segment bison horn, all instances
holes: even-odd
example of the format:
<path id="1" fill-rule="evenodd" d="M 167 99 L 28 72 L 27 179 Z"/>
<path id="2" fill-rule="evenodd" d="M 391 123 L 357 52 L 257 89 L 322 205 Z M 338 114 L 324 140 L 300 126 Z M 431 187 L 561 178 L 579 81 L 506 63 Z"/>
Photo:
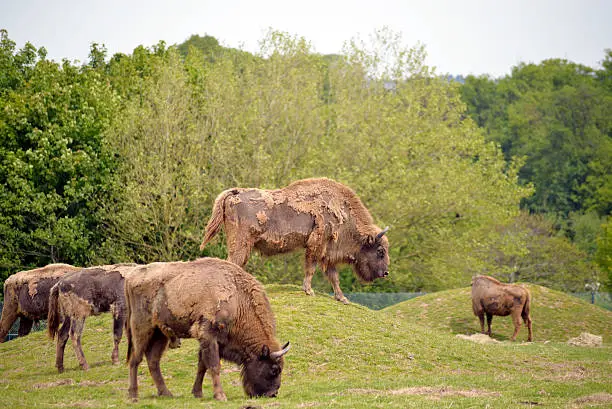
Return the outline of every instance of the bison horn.
<path id="1" fill-rule="evenodd" d="M 270 358 L 274 359 L 278 359 L 284 355 L 289 351 L 290 347 L 289 342 L 287 342 L 280 351 L 273 352 L 270 354 Z"/>
<path id="2" fill-rule="evenodd" d="M 389 230 L 389 226 L 386 226 L 385 229 L 384 229 L 379 233 L 378 234 L 376 237 L 377 240 L 381 239 L 384 234 Z"/>

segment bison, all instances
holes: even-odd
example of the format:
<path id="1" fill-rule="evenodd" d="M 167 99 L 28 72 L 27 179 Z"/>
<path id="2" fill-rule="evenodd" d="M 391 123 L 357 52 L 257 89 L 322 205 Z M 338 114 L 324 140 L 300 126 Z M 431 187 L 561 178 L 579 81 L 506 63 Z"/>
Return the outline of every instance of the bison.
<path id="1" fill-rule="evenodd" d="M 521 316 L 527 326 L 528 330 L 528 341 L 532 342 L 532 321 L 530 315 L 530 294 L 527 288 L 520 285 L 512 284 L 505 284 L 489 276 L 478 275 L 472 278 L 472 300 L 473 312 L 480 319 L 481 333 L 485 333 L 484 329 L 485 313 L 487 318 L 488 330 L 488 335 L 491 336 L 491 323 L 493 315 L 502 316 L 512 315 L 514 330 L 511 340 L 515 340 L 521 325 Z"/>
<path id="2" fill-rule="evenodd" d="M 138 396 L 137 371 L 144 354 L 147 359 L 149 370 L 160 395 L 171 396 L 160 371 L 160 359 L 170 340 L 178 338 L 196 338 L 200 344 L 197 373 L 192 390 L 194 397 L 202 397 L 202 383 L 206 370 L 212 371 L 213 395 L 216 400 L 226 400 L 220 381 L 220 358 L 242 365 L 241 375 L 244 390 L 248 396 L 275 396 L 280 386 L 284 355 L 289 350 L 289 342 L 281 348 L 275 337 L 275 320 L 268 300 L 262 286 L 255 278 L 233 263 L 215 258 L 204 258 L 190 262 L 153 263 L 135 268 L 125 278 L 125 290 L 128 314 L 127 325 L 129 375 L 129 396 L 136 401 Z"/>
<path id="3" fill-rule="evenodd" d="M 34 321 L 47 318 L 48 310 L 48 302 L 50 290 L 57 282 L 61 278 L 67 273 L 80 270 L 80 268 L 65 264 L 51 264 L 44 267 L 16 273 L 10 276 L 4 283 L 4 302 L 0 324 L 0 342 L 4 342 L 5 338 L 16 319 L 21 318 L 18 332 L 19 337 L 29 334 Z"/>
<path id="4" fill-rule="evenodd" d="M 227 240 L 228 260 L 244 267 L 253 248 L 266 256 L 289 252 L 305 247 L 305 275 L 302 289 L 309 295 L 313 295 L 311 281 L 318 263 L 332 284 L 336 300 L 348 303 L 340 287 L 336 266 L 342 263 L 349 264 L 360 279 L 369 282 L 388 275 L 389 256 L 388 251 L 389 244 L 385 234 L 389 228 L 382 229 L 373 224 L 373 219 L 361 201 L 351 189 L 330 179 L 317 178 L 297 181 L 284 188 L 276 190 L 264 190 L 253 188 L 235 188 L 224 191 L 216 198 L 211 217 L 206 227 L 201 249 L 217 234 L 223 224 Z"/>
<path id="5" fill-rule="evenodd" d="M 113 315 L 113 324 L 114 346 L 111 357 L 113 364 L 119 364 L 118 348 L 122 335 L 126 314 L 124 287 L 124 274 L 138 265 L 135 264 L 121 264 L 89 268 L 68 274 L 62 278 L 52 287 L 49 299 L 48 324 L 48 333 L 52 340 L 57 334 L 56 361 L 56 366 L 59 372 L 63 372 L 64 350 L 69 334 L 79 363 L 83 370 L 88 370 L 89 366 L 85 358 L 81 344 L 81 338 L 84 327 L 85 319 L 89 316 L 111 311 Z M 60 321 L 63 321 L 60 329 Z"/>

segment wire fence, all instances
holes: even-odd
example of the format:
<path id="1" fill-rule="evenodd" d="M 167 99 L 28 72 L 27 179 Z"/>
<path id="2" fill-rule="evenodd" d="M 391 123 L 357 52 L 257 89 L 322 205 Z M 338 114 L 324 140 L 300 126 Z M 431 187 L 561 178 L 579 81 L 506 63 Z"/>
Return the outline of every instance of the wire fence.
<path id="1" fill-rule="evenodd" d="M 362 305 L 373 310 L 379 310 L 398 303 L 426 294 L 423 292 L 401 292 L 397 293 L 345 293 L 345 295 L 351 302 Z M 598 292 L 593 295 L 590 291 L 589 292 L 573 293 L 571 295 L 589 302 L 608 310 L 612 312 L 612 293 Z M 4 341 L 11 340 L 17 338 L 20 319 L 18 318 L 12 326 Z M 40 320 L 32 325 L 32 331 L 41 331 L 46 329 L 47 325 L 46 320 Z M 0 301 L 0 315 L 4 304 Z"/>
<path id="2" fill-rule="evenodd" d="M 18 319 L 14 322 L 5 338 L 5 341 L 9 341 L 18 337 L 18 330 L 20 323 L 20 318 L 16 318 Z M 47 328 L 47 324 L 46 320 L 41 320 L 34 323 L 31 330 L 32 332 L 45 330 Z M 2 313 L 3 307 L 3 302 L 0 302 L 0 314 Z"/>

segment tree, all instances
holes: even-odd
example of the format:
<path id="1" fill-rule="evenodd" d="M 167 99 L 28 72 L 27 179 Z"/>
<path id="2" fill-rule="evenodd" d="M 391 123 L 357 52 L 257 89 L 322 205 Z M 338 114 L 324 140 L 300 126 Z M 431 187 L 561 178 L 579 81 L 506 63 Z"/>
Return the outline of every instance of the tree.
<path id="1" fill-rule="evenodd" d="M 3 210 L 0 217 L 0 271 L 5 278 L 11 273 L 33 266 L 62 261 L 80 265 L 89 264 L 103 239 L 103 232 L 98 229 L 101 220 L 100 205 L 113 196 L 114 156 L 102 136 L 115 114 L 116 102 L 114 94 L 100 72 L 86 67 L 76 67 L 65 60 L 61 65 L 45 59 L 45 49 L 36 49 L 28 42 L 21 51 L 15 51 L 15 43 L 9 40 L 5 30 L 0 35 L 0 66 L 2 70 L 0 96 L 0 206 Z"/>

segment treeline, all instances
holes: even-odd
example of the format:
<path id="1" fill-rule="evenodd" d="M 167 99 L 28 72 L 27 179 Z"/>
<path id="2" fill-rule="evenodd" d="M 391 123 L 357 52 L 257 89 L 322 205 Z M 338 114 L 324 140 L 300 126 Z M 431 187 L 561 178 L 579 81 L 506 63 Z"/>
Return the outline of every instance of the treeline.
<path id="1" fill-rule="evenodd" d="M 550 59 L 538 64 L 520 64 L 512 69 L 511 75 L 496 80 L 487 76 L 467 76 L 460 90 L 469 115 L 486 134 L 486 139 L 500 145 L 506 159 L 521 157 L 525 162 L 518 174 L 520 184 L 534 186 L 534 194 L 521 200 L 521 208 L 530 213 L 539 215 L 553 235 L 567 238 L 579 249 L 587 255 L 587 260 L 596 262 L 602 270 L 608 274 L 608 281 L 612 283 L 612 228 L 609 217 L 612 211 L 612 50 L 607 50 L 602 60 L 602 68 L 596 69 L 561 59 Z"/>
<path id="2" fill-rule="evenodd" d="M 369 43 L 356 39 L 346 44 L 342 55 L 324 56 L 314 53 L 307 41 L 283 33 L 269 32 L 256 55 L 220 46 L 213 37 L 193 37 L 182 45 L 168 47 L 162 42 L 150 48 L 140 46 L 130 54 L 107 56 L 104 47 L 93 43 L 87 64 L 46 60 L 45 50 L 28 44 L 19 51 L 4 30 L 0 36 L 0 268 L 2 279 L 17 271 L 55 261 L 80 265 L 189 259 L 205 255 L 226 257 L 221 239 L 201 252 L 198 247 L 215 197 L 220 191 L 235 186 L 278 188 L 300 178 L 326 176 L 353 187 L 380 225 L 390 225 L 391 278 L 363 287 L 348 270 L 341 272 L 342 287 L 348 291 L 430 291 L 468 285 L 473 274 L 491 274 L 502 278 L 528 281 L 574 292 L 602 271 L 594 258 L 560 234 L 546 217 L 520 210 L 520 203 L 529 203 L 538 187 L 523 183 L 522 174 L 530 159 L 504 151 L 466 115 L 461 86 L 435 74 L 424 63 L 424 49 L 404 47 L 394 33 L 381 29 Z M 301 283 L 302 271 L 300 254 L 268 259 L 252 257 L 247 268 L 265 282 Z M 319 274 L 312 285 L 327 292 L 328 286 Z"/>

